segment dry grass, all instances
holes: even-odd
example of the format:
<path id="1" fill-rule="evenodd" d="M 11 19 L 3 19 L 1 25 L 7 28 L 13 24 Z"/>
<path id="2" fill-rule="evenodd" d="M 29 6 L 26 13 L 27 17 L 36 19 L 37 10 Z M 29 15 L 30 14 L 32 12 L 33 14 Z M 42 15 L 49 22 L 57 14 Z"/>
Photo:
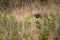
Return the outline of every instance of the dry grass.
<path id="1" fill-rule="evenodd" d="M 36 27 L 36 23 L 35 23 L 35 20 L 37 20 L 34 16 L 34 14 L 36 14 L 36 13 L 41 13 L 43 15 L 46 13 L 49 15 L 49 11 L 53 11 L 55 13 L 56 17 L 60 17 L 59 15 L 60 15 L 60 7 L 57 4 L 52 4 L 52 3 L 46 6 L 45 6 L 43 8 L 39 6 L 37 9 L 36 6 L 33 4 L 31 6 L 26 6 L 24 8 L 23 7 L 20 9 L 17 7 L 10 12 L 8 13 L 12 13 L 9 15 L 9 14 L 7 14 L 7 16 L 9 18 L 10 16 L 15 16 L 16 18 L 17 23 L 20 23 L 21 22 L 21 24 L 24 25 L 22 26 L 22 30 L 23 32 L 21 32 L 19 31 L 20 30 L 19 27 L 20 27 L 19 24 L 16 26 L 16 31 L 18 32 L 15 34 L 15 36 L 13 36 L 13 34 L 11 33 L 13 29 L 15 30 L 14 28 L 13 29 L 11 27 L 12 24 L 8 24 L 9 25 L 8 30 L 6 30 L 5 32 L 2 33 L 2 34 L 0 34 L 0 38 L 4 40 L 10 40 L 11 38 L 10 37 L 16 38 L 16 40 L 40 40 L 38 36 L 39 36 L 39 34 L 37 32 L 42 32 L 44 29 L 45 28 L 50 30 L 49 28 L 50 26 L 45 26 L 43 25 L 41 26 L 42 28 L 41 30 Z M 55 32 L 53 33 L 53 31 L 51 31 L 52 33 L 50 33 L 48 40 L 55 40 L 53 39 L 54 35 L 53 35 Z M 56 31 L 58 30 L 58 26 L 57 25 L 58 25 L 58 23 L 56 24 L 56 28 L 54 29 Z M 27 34 L 29 34 L 29 36 L 25 39 L 24 37 L 26 37 Z M 41 21 L 42 24 L 42 20 L 38 19 L 39 21 Z M 25 29 L 25 26 L 28 27 Z M 4 12 L 2 12 L 0 14 L 4 13 Z M 15 27 L 15 26 L 12 26 L 12 27 Z M 24 36 L 24 33 L 25 33 L 25 36 Z M 12 40 L 15 40 L 15 39 L 12 39 Z M 24 22 L 26 21 L 27 23 Z M 30 15 L 29 17 L 28 15 Z M 48 16 L 49 18 L 50 16 Z M 31 23 L 29 24 L 29 22 Z M 8 34 L 7 36 L 6 34 Z M 42 38 L 41 40 L 43 40 Z M 33 14 L 31 15 L 31 14 Z M 26 19 L 26 18 L 28 18 Z M 13 24 L 13 25 L 15 25 Z M 10 36 L 8 37 L 8 36 Z M 20 38 L 22 38 L 20 39 Z M 52 5 L 51 4 L 52 4 Z M 44 16 L 43 16 L 44 17 Z M 0 21 L 1 22 L 1 21 Z M 56 22 L 55 23 L 56 23 Z M 47 28 L 46 28 L 47 27 Z M 10 28 L 11 28 L 11 29 Z M 7 31 L 7 32 L 6 32 Z M 8 33 L 9 33 L 9 34 Z M 40 35 L 41 36 L 41 35 Z M 24 36 L 24 37 L 23 36 Z M 47 40 L 47 39 L 46 39 Z"/>

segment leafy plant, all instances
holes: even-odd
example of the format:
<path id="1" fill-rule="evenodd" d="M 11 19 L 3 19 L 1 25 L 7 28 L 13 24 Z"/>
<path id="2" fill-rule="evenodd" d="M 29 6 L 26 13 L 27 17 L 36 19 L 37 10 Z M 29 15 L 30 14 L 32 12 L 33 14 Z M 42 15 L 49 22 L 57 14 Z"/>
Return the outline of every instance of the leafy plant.
<path id="1" fill-rule="evenodd" d="M 56 19 L 56 17 L 54 13 L 52 12 L 50 12 L 50 19 L 51 21 L 55 21 Z"/>
<path id="2" fill-rule="evenodd" d="M 6 28 L 4 26 L 0 26 L 0 34 L 4 33 Z"/>
<path id="3" fill-rule="evenodd" d="M 10 20 L 11 22 L 15 22 L 15 17 L 14 16 L 10 16 Z"/>
<path id="4" fill-rule="evenodd" d="M 6 25 L 8 19 L 6 14 L 2 14 L 2 18 L 1 18 L 4 24 Z"/>
<path id="5" fill-rule="evenodd" d="M 41 34 L 41 40 L 48 40 L 49 35 L 50 35 L 48 30 L 46 29 L 44 29 Z"/>
<path id="6" fill-rule="evenodd" d="M 36 23 L 36 27 L 39 29 L 41 29 L 41 25 L 42 26 L 39 20 L 38 20 L 34 23 Z"/>
<path id="7" fill-rule="evenodd" d="M 45 18 L 43 20 L 43 25 L 46 26 L 47 26 L 47 20 L 49 19 Z"/>
<path id="8" fill-rule="evenodd" d="M 23 38 L 25 38 L 27 40 L 28 39 L 28 35 L 24 33 L 23 34 Z"/>
<path id="9" fill-rule="evenodd" d="M 48 23 L 47 21 L 48 25 L 48 27 L 49 25 L 51 29 L 52 29 L 53 31 L 56 26 L 56 17 L 54 13 L 55 12 L 50 11 L 49 14 Z"/>

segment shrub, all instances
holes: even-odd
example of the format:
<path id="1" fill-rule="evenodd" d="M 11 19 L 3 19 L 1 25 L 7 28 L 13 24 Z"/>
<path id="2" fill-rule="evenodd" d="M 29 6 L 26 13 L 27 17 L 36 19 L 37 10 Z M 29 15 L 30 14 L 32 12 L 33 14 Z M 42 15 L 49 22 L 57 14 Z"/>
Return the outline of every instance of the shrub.
<path id="1" fill-rule="evenodd" d="M 35 20 L 36 26 L 36 28 L 41 29 L 41 25 L 42 26 L 39 20 L 37 20 L 36 22 Z"/>
<path id="2" fill-rule="evenodd" d="M 41 40 L 48 40 L 49 34 L 50 36 L 49 30 L 45 29 L 44 29 L 41 34 Z"/>

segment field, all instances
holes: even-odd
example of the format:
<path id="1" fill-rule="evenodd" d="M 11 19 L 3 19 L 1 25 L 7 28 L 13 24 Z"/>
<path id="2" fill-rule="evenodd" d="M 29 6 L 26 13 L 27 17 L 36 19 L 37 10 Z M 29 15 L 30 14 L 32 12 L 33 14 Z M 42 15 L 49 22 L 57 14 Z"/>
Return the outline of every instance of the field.
<path id="1" fill-rule="evenodd" d="M 21 7 L 17 6 L 18 7 L 12 6 L 14 7 L 9 9 L 8 6 L 6 9 L 2 8 L 4 9 L 0 9 L 0 40 L 60 40 L 60 9 L 59 4 L 56 3 L 56 4 L 53 2 L 48 3 L 50 4 L 45 4 L 41 3 L 44 5 L 39 4 L 41 5 L 37 4 L 35 6 L 36 0 L 35 3 L 27 4 L 26 5 Z M 35 15 L 35 14 L 39 14 L 39 16 L 37 19 Z"/>

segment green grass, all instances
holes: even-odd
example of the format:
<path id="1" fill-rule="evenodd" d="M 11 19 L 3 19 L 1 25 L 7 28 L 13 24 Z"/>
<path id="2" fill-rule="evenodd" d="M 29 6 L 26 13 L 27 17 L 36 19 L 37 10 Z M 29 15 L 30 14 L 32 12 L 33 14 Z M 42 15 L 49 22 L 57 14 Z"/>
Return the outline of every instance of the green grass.
<path id="1" fill-rule="evenodd" d="M 10 40 L 11 39 L 11 40 L 20 40 L 21 37 L 23 37 L 24 40 L 28 40 L 29 37 L 29 38 L 31 33 L 30 32 L 31 32 L 31 25 L 32 23 L 31 23 L 31 18 L 33 18 L 32 20 L 34 20 L 35 27 L 38 29 L 38 34 L 35 35 L 39 35 L 38 38 L 42 40 L 48 40 L 48 37 L 52 34 L 50 34 L 51 30 L 54 32 L 53 30 L 55 30 L 55 28 L 56 28 L 58 23 L 60 23 L 60 18 L 57 18 L 57 15 L 55 15 L 55 13 L 52 12 L 49 12 L 48 18 L 46 18 L 44 16 L 42 16 L 43 17 L 38 19 L 34 17 L 35 16 L 30 14 L 25 17 L 25 20 L 20 22 L 19 23 L 16 21 L 16 17 L 13 16 L 9 16 L 7 14 L 1 13 L 0 23 L 1 25 L 0 25 L 0 38 L 2 38 L 3 39 L 4 36 L 6 40 Z M 54 37 L 54 40 L 57 40 L 58 38 L 57 38 L 58 34 L 56 34 L 57 35 L 56 37 L 53 36 Z M 22 33 L 22 29 L 23 29 L 22 27 L 24 26 L 24 33 Z M 19 36 L 19 35 L 22 35 L 22 36 Z M 58 31 L 60 30 L 58 29 Z M 21 32 L 21 34 L 19 32 Z M 7 35 L 6 35 L 7 32 Z M 23 23 L 25 23 L 23 24 Z M 55 33 L 54 34 L 55 35 Z M 2 35 L 2 34 L 4 34 Z M 48 14 L 48 13 L 47 14 Z M 34 20 L 35 19 L 35 20 Z M 56 30 L 57 31 L 57 30 Z M 2 37 L 1 37 L 2 36 Z"/>

